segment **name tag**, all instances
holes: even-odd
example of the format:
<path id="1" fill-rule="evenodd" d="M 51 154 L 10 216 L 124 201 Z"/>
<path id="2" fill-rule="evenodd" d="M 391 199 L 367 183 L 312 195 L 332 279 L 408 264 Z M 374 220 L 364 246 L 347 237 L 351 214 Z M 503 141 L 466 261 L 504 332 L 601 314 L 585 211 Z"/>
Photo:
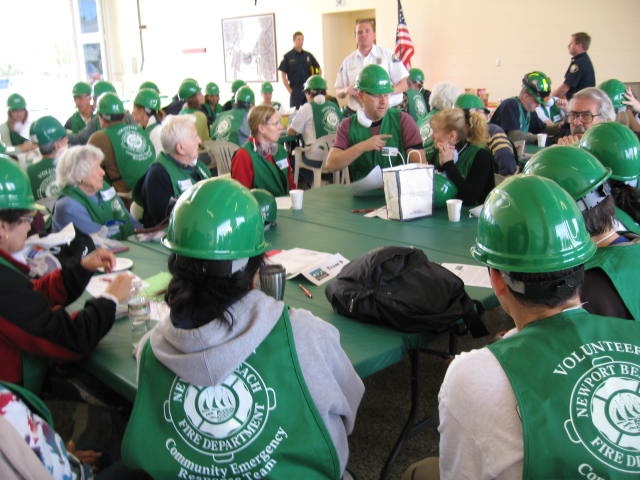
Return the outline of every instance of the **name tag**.
<path id="1" fill-rule="evenodd" d="M 183 192 L 192 186 L 192 184 L 193 184 L 191 179 L 187 179 L 183 180 L 178 180 L 178 188 L 179 188 L 181 192 Z"/>
<path id="2" fill-rule="evenodd" d="M 288 163 L 288 159 L 286 158 L 282 158 L 284 159 L 276 160 L 276 162 L 275 162 L 279 169 L 283 170 L 288 168 L 289 164 Z"/>
<path id="3" fill-rule="evenodd" d="M 380 151 L 381 155 L 391 157 L 395 157 L 398 155 L 399 151 L 400 150 L 396 147 L 390 147 L 384 146 L 386 147 L 382 147 Z"/>
<path id="4" fill-rule="evenodd" d="M 106 202 L 110 201 L 112 199 L 116 196 L 116 191 L 115 189 L 112 185 L 110 188 L 100 191 L 101 198 Z"/>

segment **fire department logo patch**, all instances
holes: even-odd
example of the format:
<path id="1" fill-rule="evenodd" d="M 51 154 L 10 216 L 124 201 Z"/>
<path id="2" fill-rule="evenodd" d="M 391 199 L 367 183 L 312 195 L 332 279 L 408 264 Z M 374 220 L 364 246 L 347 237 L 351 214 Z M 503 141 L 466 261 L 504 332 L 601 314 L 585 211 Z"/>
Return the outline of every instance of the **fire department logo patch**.
<path id="1" fill-rule="evenodd" d="M 579 71 L 579 66 L 577 64 L 573 63 L 570 67 L 569 70 L 570 73 L 575 73 Z"/>
<path id="2" fill-rule="evenodd" d="M 231 462 L 235 453 L 244 449 L 259 436 L 267 422 L 269 413 L 277 404 L 274 390 L 266 386 L 263 380 L 256 370 L 247 363 L 243 363 L 226 379 L 219 385 L 206 387 L 189 384 L 176 377 L 171 387 L 168 399 L 164 402 L 164 412 L 165 420 L 172 423 L 175 430 L 190 447 L 206 455 L 212 455 L 216 462 Z"/>
<path id="3" fill-rule="evenodd" d="M 596 459 L 614 469 L 625 473 L 640 474 L 640 367 L 632 363 L 615 361 L 608 357 L 601 357 L 593 361 L 593 366 L 578 379 L 571 394 L 570 413 L 571 418 L 565 421 L 565 429 L 572 442 L 581 444 Z"/>

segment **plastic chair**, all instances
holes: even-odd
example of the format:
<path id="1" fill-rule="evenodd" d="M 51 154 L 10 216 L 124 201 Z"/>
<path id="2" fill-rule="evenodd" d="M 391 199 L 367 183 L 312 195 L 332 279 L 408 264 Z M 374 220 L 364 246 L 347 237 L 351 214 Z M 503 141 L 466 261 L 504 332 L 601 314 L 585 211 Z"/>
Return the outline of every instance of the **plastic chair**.
<path id="1" fill-rule="evenodd" d="M 209 166 L 210 170 L 216 167 L 219 176 L 230 173 L 231 169 L 231 160 L 235 152 L 240 146 L 230 142 L 214 140 L 209 140 L 204 142 L 204 146 L 211 158 L 211 163 Z"/>
<path id="2" fill-rule="evenodd" d="M 294 151 L 295 160 L 294 171 L 294 182 L 298 184 L 300 168 L 312 170 L 314 178 L 312 188 L 316 188 L 321 186 L 321 181 L 322 173 L 331 173 L 326 170 L 326 160 L 335 138 L 335 134 L 330 134 L 319 138 L 310 145 L 303 147 L 296 147 Z M 341 183 L 341 170 L 333 172 L 333 183 Z M 320 163 L 322 166 L 315 167 L 308 164 L 303 161 L 303 152 L 306 159 Z"/>

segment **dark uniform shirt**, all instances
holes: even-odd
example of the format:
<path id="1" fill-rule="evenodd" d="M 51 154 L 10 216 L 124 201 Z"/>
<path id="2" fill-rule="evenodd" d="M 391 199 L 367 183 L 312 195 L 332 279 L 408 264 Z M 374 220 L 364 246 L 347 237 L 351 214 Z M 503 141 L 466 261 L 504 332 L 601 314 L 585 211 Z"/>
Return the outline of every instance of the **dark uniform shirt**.
<path id="1" fill-rule="evenodd" d="M 565 98 L 570 99 L 578 91 L 587 87 L 595 87 L 595 72 L 591 61 L 587 53 L 584 52 L 572 57 L 570 65 L 565 74 L 565 78 L 564 83 L 570 87 Z"/>
<path id="2" fill-rule="evenodd" d="M 299 52 L 293 49 L 286 53 L 278 68 L 281 71 L 286 73 L 288 81 L 292 89 L 290 100 L 290 107 L 294 107 L 298 108 L 307 102 L 303 92 L 303 86 L 308 77 L 316 73 L 320 67 L 318 62 L 312 54 L 303 50 Z"/>

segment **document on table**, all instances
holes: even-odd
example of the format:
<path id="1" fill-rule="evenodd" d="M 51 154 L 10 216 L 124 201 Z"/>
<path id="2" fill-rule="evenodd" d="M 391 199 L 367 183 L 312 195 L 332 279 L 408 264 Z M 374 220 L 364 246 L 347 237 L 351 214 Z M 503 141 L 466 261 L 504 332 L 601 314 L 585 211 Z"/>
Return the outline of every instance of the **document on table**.
<path id="1" fill-rule="evenodd" d="M 309 250 L 301 248 L 293 248 L 295 249 L 283 250 L 267 256 L 267 263 L 280 264 L 284 266 L 287 273 L 287 279 L 290 279 L 298 275 L 302 275 L 315 285 L 321 285 L 334 278 L 349 261 L 345 257 L 338 253 L 334 254 Z"/>
<path id="2" fill-rule="evenodd" d="M 489 273 L 486 267 L 474 265 L 449 263 L 442 263 L 443 266 L 462 279 L 465 285 L 470 286 L 487 288 L 491 288 Z"/>

